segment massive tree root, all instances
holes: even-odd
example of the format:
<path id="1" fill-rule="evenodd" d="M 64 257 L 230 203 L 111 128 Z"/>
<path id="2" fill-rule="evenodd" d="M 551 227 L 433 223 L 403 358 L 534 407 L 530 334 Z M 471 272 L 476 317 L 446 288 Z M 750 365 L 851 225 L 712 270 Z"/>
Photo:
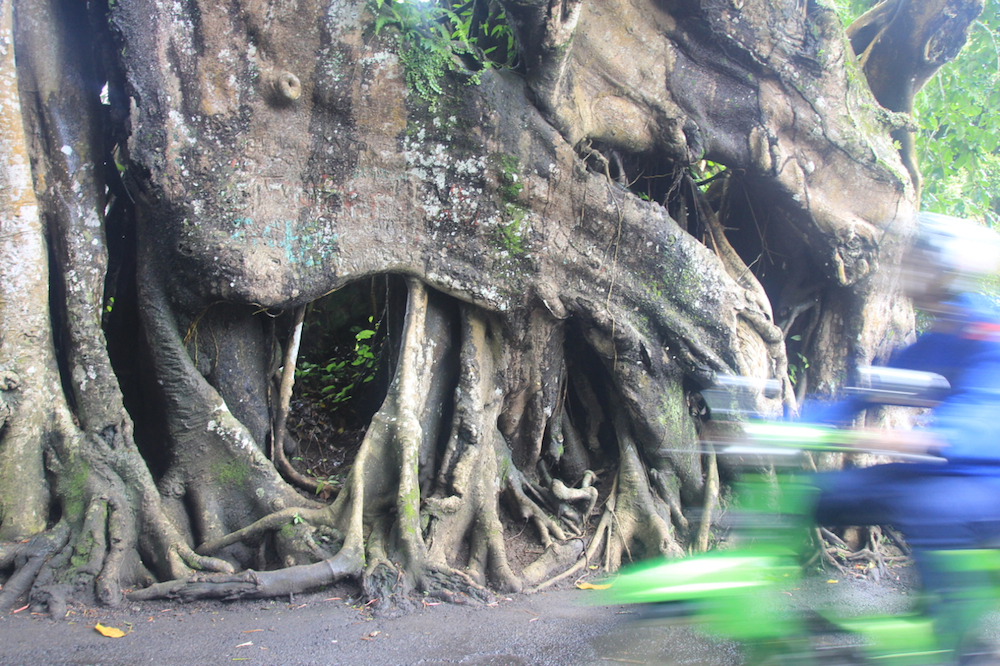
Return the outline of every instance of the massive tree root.
<path id="1" fill-rule="evenodd" d="M 457 602 L 490 599 L 493 592 L 540 589 L 584 572 L 608 572 L 631 560 L 709 546 L 722 471 L 700 441 L 705 413 L 698 394 L 720 371 L 780 380 L 781 399 L 760 399 L 761 410 L 794 409 L 789 351 L 803 387 L 830 391 L 852 361 L 867 361 L 900 340 L 912 314 L 873 273 L 899 253 L 888 227 L 904 228 L 916 194 L 867 91 L 843 70 L 849 57 L 834 17 L 819 4 L 758 3 L 754 12 L 711 2 L 681 11 L 655 3 L 503 2 L 522 51 L 524 77 L 497 71 L 435 74 L 436 100 L 409 89 L 414 45 L 386 31 L 374 36 L 365 3 L 335 0 L 299 6 L 122 0 L 113 6 L 18 0 L 22 18 L 16 70 L 10 45 L 10 1 L 1 36 L 3 181 L 0 301 L 0 613 L 24 598 L 59 615 L 72 600 L 233 598 L 289 595 L 350 578 L 382 609 L 406 606 L 410 591 Z M 406 299 L 387 299 L 400 325 L 388 327 L 387 394 L 372 417 L 348 476 L 330 504 L 293 488 L 281 446 L 301 322 L 291 318 L 316 298 L 375 275 L 405 286 Z M 729 167 L 706 191 L 687 173 L 705 158 Z M 83 81 L 109 81 L 108 109 Z M 624 48 L 644 66 L 619 63 Z"/>
<path id="2" fill-rule="evenodd" d="M 131 598 L 271 596 L 302 591 L 349 576 L 360 577 L 367 596 L 400 605 L 411 589 L 452 601 L 490 598 L 489 590 L 516 591 L 570 568 L 582 556 L 598 494 L 594 472 L 585 469 L 580 479 L 565 479 L 519 469 L 498 426 L 509 382 L 511 343 L 503 344 L 504 327 L 497 317 L 429 291 L 422 282 L 411 277 L 397 367 L 387 397 L 373 419 L 349 475 L 335 502 L 328 508 L 286 508 L 222 538 L 205 542 L 197 552 L 212 555 L 240 543 L 253 545 L 290 532 L 308 544 L 297 552 L 323 557 L 321 563 L 285 561 L 283 570 L 231 576 L 202 576 L 159 584 L 134 593 Z M 633 441 L 621 404 L 616 410 L 622 461 L 605 473 L 613 487 L 605 511 L 615 524 L 608 534 L 605 571 L 615 570 L 632 552 L 680 554 L 667 504 L 650 490 L 647 472 Z M 530 521 L 547 550 L 519 574 L 511 568 L 506 550 L 502 510 L 517 520 Z M 427 404 L 428 386 L 452 385 L 451 408 Z M 565 433 L 575 428 L 562 410 L 554 414 L 549 404 L 543 423 L 562 422 Z M 322 532 L 338 535 L 338 552 L 331 554 L 315 540 Z M 533 458 L 545 468 L 544 456 L 539 448 Z M 558 467 L 561 459 L 549 457 L 549 464 Z M 534 401 L 522 401 L 526 412 Z"/>
<path id="3" fill-rule="evenodd" d="M 3 335 L 0 353 L 4 429 L 0 457 L 0 545 L 0 570 L 13 570 L 0 593 L 0 612 L 27 595 L 35 607 L 47 607 L 59 618 L 71 599 L 121 603 L 123 589 L 161 577 L 183 577 L 196 570 L 231 571 L 229 563 L 195 554 L 168 519 L 149 470 L 133 441 L 131 419 L 126 415 L 104 345 L 98 313 L 103 310 L 103 283 L 107 257 L 100 232 L 102 220 L 101 176 L 95 168 L 91 109 L 78 107 L 86 66 L 73 53 L 74 43 L 62 43 L 50 59 L 38 57 L 38 43 L 52 44 L 67 21 L 87 20 L 69 8 L 27 3 L 21 10 L 32 14 L 42 28 L 18 34 L 18 48 L 37 55 L 18 71 L 34 94 L 19 105 L 13 66 L 11 3 L 3 3 L 1 41 L 5 44 L 2 65 L 5 87 L 3 138 L 5 200 L 2 214 L 3 248 Z M 37 152 L 42 158 L 34 164 L 40 198 L 34 199 L 27 165 L 29 140 L 62 146 L 62 150 Z M 59 259 L 50 275 L 43 224 L 49 219 L 50 251 Z M 55 331 L 67 350 L 59 365 L 53 343 Z M 71 388 L 68 399 L 62 388 L 61 371 Z M 21 124 L 24 120 L 35 133 L 26 137 Z"/>

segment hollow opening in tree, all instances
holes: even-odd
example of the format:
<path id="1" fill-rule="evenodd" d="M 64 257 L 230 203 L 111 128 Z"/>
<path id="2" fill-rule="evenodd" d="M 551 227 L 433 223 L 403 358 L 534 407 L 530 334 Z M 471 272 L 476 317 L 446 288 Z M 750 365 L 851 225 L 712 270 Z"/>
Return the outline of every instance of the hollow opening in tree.
<path id="1" fill-rule="evenodd" d="M 295 385 L 288 416 L 285 449 L 296 470 L 318 480 L 320 498 L 326 498 L 342 484 L 374 414 L 385 399 L 398 353 L 400 317 L 399 312 L 405 305 L 405 286 L 399 276 L 382 274 L 355 281 L 310 303 L 306 310 L 299 353 L 295 369 Z"/>

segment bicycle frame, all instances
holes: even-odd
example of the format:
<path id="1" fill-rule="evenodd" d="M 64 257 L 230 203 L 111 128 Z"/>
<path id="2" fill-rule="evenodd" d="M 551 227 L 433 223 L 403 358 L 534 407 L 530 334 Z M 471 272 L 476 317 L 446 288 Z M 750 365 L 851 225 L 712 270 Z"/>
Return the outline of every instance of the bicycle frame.
<path id="1" fill-rule="evenodd" d="M 736 531 L 743 546 L 677 560 L 640 564 L 625 570 L 612 585 L 614 603 L 655 605 L 661 615 L 685 615 L 711 634 L 745 643 L 758 653 L 757 658 L 794 654 L 812 662 L 815 652 L 809 645 L 811 629 L 806 615 L 789 612 L 783 595 L 802 581 L 800 558 L 810 527 L 815 490 L 801 473 L 781 472 L 769 478 L 751 475 L 737 486 Z M 871 661 L 889 666 L 920 666 L 950 661 L 955 656 L 934 631 L 932 618 L 920 612 L 868 617 L 842 617 L 829 608 L 814 609 L 832 631 L 859 637 L 860 648 Z M 986 575 L 990 585 L 961 591 L 980 616 L 1000 601 L 1000 551 L 987 549 L 934 552 L 940 567 Z M 779 423 L 749 424 L 755 453 L 760 446 L 809 448 L 815 450 L 840 450 L 845 432 L 822 426 Z M 739 445 L 729 450 L 744 451 Z"/>

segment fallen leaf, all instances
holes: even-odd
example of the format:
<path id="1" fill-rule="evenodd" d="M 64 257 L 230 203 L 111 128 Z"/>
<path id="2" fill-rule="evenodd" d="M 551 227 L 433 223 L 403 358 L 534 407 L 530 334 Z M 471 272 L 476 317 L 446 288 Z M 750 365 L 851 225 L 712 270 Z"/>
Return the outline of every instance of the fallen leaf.
<path id="1" fill-rule="evenodd" d="M 585 581 L 581 581 L 576 583 L 576 587 L 579 589 L 590 590 L 602 590 L 609 589 L 612 585 L 611 583 L 605 584 L 599 584 L 595 585 Z"/>
<path id="2" fill-rule="evenodd" d="M 248 647 L 253 645 L 253 643 L 249 641 L 235 646 L 237 648 Z"/>
<path id="3" fill-rule="evenodd" d="M 835 584 L 839 582 L 838 580 L 834 579 L 830 579 L 826 581 L 829 584 Z"/>
<path id="4" fill-rule="evenodd" d="M 240 633 L 249 633 L 260 632 L 264 630 L 262 629 L 255 629 L 251 630 L 245 630 Z"/>
<path id="5" fill-rule="evenodd" d="M 125 632 L 115 627 L 108 627 L 98 623 L 93 628 L 105 637 L 118 638 L 125 636 Z"/>

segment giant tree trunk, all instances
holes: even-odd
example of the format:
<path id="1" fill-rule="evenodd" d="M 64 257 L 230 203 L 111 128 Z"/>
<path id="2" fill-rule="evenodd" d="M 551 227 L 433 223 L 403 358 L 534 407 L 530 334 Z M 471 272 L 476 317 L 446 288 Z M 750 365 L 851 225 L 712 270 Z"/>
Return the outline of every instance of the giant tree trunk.
<path id="1" fill-rule="evenodd" d="M 18 0 L 18 68 L 3 50 L 4 177 L 16 196 L 1 203 L 4 240 L 1 369 L 0 515 L 2 611 L 24 593 L 53 608 L 95 586 L 108 604 L 136 585 L 131 597 L 278 596 L 357 576 L 371 598 L 403 600 L 411 588 L 449 599 L 543 586 L 596 562 L 610 571 L 629 558 L 680 553 L 694 536 L 687 517 L 716 501 L 715 465 L 699 443 L 703 414 L 697 392 L 721 372 L 781 380 L 782 398 L 760 405 L 775 411 L 795 408 L 788 358 L 799 365 L 798 387 L 833 391 L 853 365 L 884 352 L 907 333 L 911 314 L 880 267 L 894 264 L 914 206 L 915 190 L 892 145 L 890 116 L 876 105 L 833 12 L 814 3 L 724 3 L 503 2 L 519 45 L 523 71 L 464 72 L 456 60 L 431 73 L 434 86 L 415 89 L 414 35 L 373 29 L 372 9 L 357 0 L 294 3 L 121 0 L 110 13 L 94 4 L 91 17 L 73 2 Z M 383 275 L 402 291 L 388 393 L 370 423 L 349 476 L 331 504 L 302 496 L 280 472 L 282 430 L 298 332 L 284 334 L 303 305 L 357 281 Z M 525 527 L 545 552 L 531 564 L 514 566 L 505 536 Z M 729 169 L 707 189 L 695 182 L 691 169 L 706 159 Z M 100 80 L 108 80 L 111 106 L 97 104 Z M 39 205 L 26 178 L 30 153 Z"/>

